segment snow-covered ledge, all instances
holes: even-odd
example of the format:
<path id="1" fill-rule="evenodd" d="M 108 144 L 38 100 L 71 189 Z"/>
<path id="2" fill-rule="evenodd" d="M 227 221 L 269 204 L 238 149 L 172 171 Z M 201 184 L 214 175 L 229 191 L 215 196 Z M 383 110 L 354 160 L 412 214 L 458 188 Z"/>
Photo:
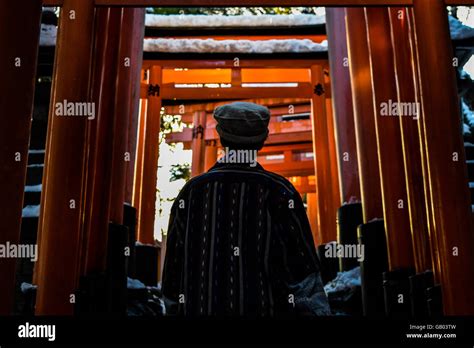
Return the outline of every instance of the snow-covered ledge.
<path id="1" fill-rule="evenodd" d="M 189 53 L 251 53 L 263 54 L 274 53 L 296 53 L 323 52 L 327 51 L 327 41 L 324 41 L 320 44 L 307 39 L 268 40 L 259 40 L 255 41 L 247 40 L 225 40 L 203 39 L 145 39 L 144 44 L 144 52 Z"/>
<path id="2" fill-rule="evenodd" d="M 325 24 L 325 16 L 321 16 L 306 14 L 284 15 L 238 15 L 234 16 L 214 15 L 163 15 L 147 14 L 145 22 L 147 27 L 178 28 L 184 27 L 188 28 L 205 27 L 278 27 L 307 26 L 320 25 Z"/>

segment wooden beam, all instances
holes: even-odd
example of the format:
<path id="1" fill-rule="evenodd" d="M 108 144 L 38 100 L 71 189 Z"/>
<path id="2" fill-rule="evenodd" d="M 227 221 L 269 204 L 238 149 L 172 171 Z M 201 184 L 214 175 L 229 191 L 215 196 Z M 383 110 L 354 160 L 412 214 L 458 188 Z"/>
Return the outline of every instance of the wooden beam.
<path id="1" fill-rule="evenodd" d="M 340 203 L 356 200 L 361 200 L 356 139 L 350 75 L 348 60 L 347 41 L 347 35 L 344 8 L 326 8 L 326 15 L 328 38 L 332 44 L 329 47 L 329 56 L 334 116 L 338 164 L 338 172 L 340 188 Z"/>
<path id="2" fill-rule="evenodd" d="M 0 190 L 1 194 L 0 209 L 2 216 L 2 225 L 0 233 L 0 243 L 3 247 L 6 243 L 19 244 L 25 183 L 28 159 L 28 152 L 32 115 L 41 19 L 41 1 L 36 0 L 27 2 L 13 1 L 4 1 L 0 3 L 0 48 L 3 52 L 0 56 L 0 65 L 2 69 L 2 78 L 0 82 L 0 154 Z M 7 315 L 12 314 L 14 301 L 16 258 L 0 258 L 0 315 Z M 28 26 L 24 25 L 24 21 L 29 22 Z"/>
<path id="3" fill-rule="evenodd" d="M 354 121 L 356 134 L 357 152 L 361 193 L 364 221 L 366 223 L 376 218 L 382 218 L 383 214 L 381 198 L 380 177 L 379 173 L 374 113 L 373 96 L 371 81 L 369 62 L 369 54 L 367 40 L 367 33 L 365 27 L 365 20 L 364 9 L 360 8 L 346 8 L 346 16 L 348 51 L 350 72 L 352 84 L 352 95 L 354 110 Z"/>
<path id="4" fill-rule="evenodd" d="M 70 301 L 70 297 L 76 289 L 78 283 L 83 199 L 83 186 L 86 163 L 85 143 L 86 139 L 86 125 L 89 120 L 83 116 L 57 116 L 55 104 L 66 101 L 83 102 L 90 102 L 89 85 L 93 31 L 94 7 L 92 1 L 76 0 L 65 0 L 59 20 L 61 31 L 56 48 L 56 64 L 53 77 L 53 87 L 48 129 L 45 163 L 46 174 L 43 179 L 43 190 L 40 217 L 41 238 L 38 264 L 41 277 L 37 277 L 38 283 L 38 291 L 36 301 L 36 315 L 72 315 L 74 306 Z M 69 12 L 74 10 L 76 15 L 75 20 L 70 21 Z"/>
<path id="5" fill-rule="evenodd" d="M 452 45 L 445 3 L 441 0 L 415 0 L 414 5 L 414 13 L 416 25 L 416 35 L 420 62 L 419 66 L 420 74 L 423 115 L 429 177 L 432 196 L 432 209 L 435 234 L 438 241 L 439 259 L 435 261 L 440 263 L 444 311 L 446 315 L 474 315 L 474 293 L 466 290 L 474 287 L 474 273 L 466 271 L 474 268 L 474 233 L 463 138 L 461 132 L 461 121 L 456 83 L 455 70 L 452 63 Z"/>
<path id="6" fill-rule="evenodd" d="M 387 8 L 367 8 L 365 10 L 368 39 L 371 77 L 372 81 L 379 169 L 380 173 L 384 221 L 390 270 L 395 270 L 403 268 L 412 268 L 414 264 L 413 252 L 404 165 L 401 135 L 399 115 L 391 115 L 392 109 L 390 103 L 397 101 L 397 93 L 392 45 L 391 41 L 389 13 Z"/>
<path id="7" fill-rule="evenodd" d="M 427 201 L 424 191 L 424 179 L 429 179 L 424 176 L 422 165 L 422 157 L 418 127 L 422 117 L 422 108 L 418 107 L 418 119 L 410 117 L 400 117 L 400 121 L 407 193 L 409 211 L 415 262 L 417 272 L 423 272 L 432 268 L 429 233 L 426 212 L 426 205 Z M 414 103 L 420 107 L 420 101 L 417 94 L 417 76 L 413 62 L 416 58 L 413 51 L 412 28 L 410 24 L 412 17 L 407 8 L 389 8 L 390 17 L 391 35 L 394 58 L 398 103 Z"/>
<path id="8" fill-rule="evenodd" d="M 308 176 L 314 174 L 314 161 L 293 161 L 289 163 L 261 164 L 267 170 L 278 174 L 285 177 L 300 176 Z"/>
<path id="9" fill-rule="evenodd" d="M 210 103 L 192 103 L 188 104 L 185 100 L 182 105 L 169 105 L 165 106 L 165 111 L 169 114 L 178 115 L 191 114 L 195 111 L 204 110 L 208 112 L 212 112 L 219 106 L 230 103 L 229 101 L 225 101 Z M 298 98 L 268 98 L 266 99 L 253 99 L 241 100 L 244 101 L 250 102 L 269 107 L 285 107 L 288 109 L 291 105 L 297 114 L 298 107 L 302 104 L 308 104 L 310 99 Z"/>
<path id="10" fill-rule="evenodd" d="M 159 153 L 159 142 L 161 110 L 161 98 L 159 94 L 159 86 L 161 85 L 162 69 L 157 66 L 153 66 L 149 73 L 149 79 L 150 85 L 157 88 L 149 92 L 146 115 L 144 140 L 143 147 L 143 160 L 142 164 L 143 168 L 141 172 L 142 177 L 138 180 L 142 187 L 136 188 L 139 192 L 139 201 L 137 206 L 138 214 L 138 240 L 145 244 L 154 244 L 154 226 L 156 209 L 157 176 Z"/>
<path id="11" fill-rule="evenodd" d="M 204 87 L 200 88 L 193 87 L 189 88 L 183 88 L 175 87 L 174 84 L 167 84 L 162 86 L 161 91 L 161 98 L 169 100 L 233 100 L 259 98 L 309 98 L 312 93 L 312 89 L 310 83 L 301 83 L 296 87 L 240 87 L 218 88 L 208 88 Z M 141 97 L 144 98 L 148 87 L 143 85 L 141 88 Z"/>

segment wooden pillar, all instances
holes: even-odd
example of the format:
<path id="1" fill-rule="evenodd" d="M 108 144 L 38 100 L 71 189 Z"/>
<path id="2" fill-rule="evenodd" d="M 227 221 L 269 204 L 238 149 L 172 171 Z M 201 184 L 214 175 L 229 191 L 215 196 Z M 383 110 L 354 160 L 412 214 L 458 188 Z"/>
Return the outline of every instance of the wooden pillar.
<path id="1" fill-rule="evenodd" d="M 468 184 L 464 144 L 461 132 L 461 122 L 450 34 L 446 6 L 443 0 L 414 0 L 417 45 L 418 47 L 422 102 L 424 114 L 423 121 L 427 154 L 428 171 L 431 193 L 434 234 L 438 242 L 444 310 L 446 315 L 474 315 L 474 310 L 474 275 L 471 271 L 474 267 L 474 236 L 471 206 Z"/>
<path id="2" fill-rule="evenodd" d="M 218 150 L 217 145 L 217 140 L 206 140 L 205 143 L 205 162 L 204 171 L 206 172 L 216 164 L 217 160 L 217 154 Z"/>
<path id="3" fill-rule="evenodd" d="M 55 65 L 46 150 L 45 167 L 45 175 L 43 179 L 43 190 L 40 216 L 41 242 L 38 262 L 41 276 L 37 277 L 38 289 L 36 304 L 36 313 L 40 315 L 68 315 L 73 313 L 73 304 L 69 301 L 76 288 L 79 272 L 79 253 L 81 237 L 83 186 L 86 163 L 85 146 L 87 116 L 58 116 L 56 106 L 66 102 L 90 102 L 89 93 L 89 70 L 91 66 L 91 53 L 92 47 L 94 6 L 93 1 L 75 0 L 64 0 L 59 22 L 60 31 L 57 39 Z"/>
<path id="4" fill-rule="evenodd" d="M 193 129 L 192 152 L 192 159 L 191 176 L 193 177 L 202 174 L 204 171 L 205 142 L 206 116 L 206 111 L 196 111 L 193 116 L 193 123 L 194 127 Z"/>
<path id="5" fill-rule="evenodd" d="M 366 223 L 376 218 L 383 218 L 383 213 L 381 199 L 381 192 L 377 150 L 372 86 L 371 81 L 369 61 L 369 55 L 365 22 L 364 8 L 346 8 L 346 15 L 347 37 L 349 63 L 352 86 L 352 93 L 354 112 L 354 120 L 356 136 L 358 165 L 364 222 Z"/>
<path id="6" fill-rule="evenodd" d="M 138 211 L 141 198 L 141 182 L 143 175 L 143 162 L 144 150 L 145 130 L 147 106 L 147 99 L 140 99 L 140 115 L 138 128 L 137 139 L 137 146 L 136 155 L 134 176 L 133 193 L 133 205 Z M 138 219 L 136 224 L 139 224 L 139 220 Z M 142 70 L 142 76 L 144 73 Z M 137 226 L 138 231 L 138 225 Z"/>
<path id="7" fill-rule="evenodd" d="M 138 136 L 141 81 L 141 72 L 143 57 L 143 44 L 145 25 L 145 8 L 134 8 L 133 30 L 131 36 L 131 45 L 130 58 L 131 64 L 130 68 L 131 82 L 131 88 L 130 121 L 128 137 L 128 151 L 130 154 L 130 161 L 127 162 L 127 168 L 125 192 L 125 201 L 133 205 L 133 195 L 135 168 L 137 150 Z"/>
<path id="8" fill-rule="evenodd" d="M 395 74 L 393 52 L 391 41 L 389 13 L 387 8 L 374 8 L 365 8 L 370 58 L 370 63 L 373 92 L 373 97 L 378 154 L 381 183 L 384 220 L 390 269 L 407 268 L 414 266 L 413 252 L 408 204 L 400 127 L 400 117 L 410 117 L 410 115 L 398 116 L 399 112 L 408 112 L 392 105 L 398 101 Z"/>
<path id="9" fill-rule="evenodd" d="M 429 178 L 427 149 L 426 142 L 426 136 L 423 119 L 425 112 L 421 98 L 421 85 L 422 83 L 420 75 L 420 60 L 416 35 L 416 24 L 414 18 L 414 11 L 412 7 L 409 10 L 409 22 L 412 28 L 410 44 L 414 55 L 413 59 L 414 69 L 414 77 L 416 82 L 415 86 L 417 87 L 415 91 L 417 100 L 421 105 L 421 115 L 422 119 L 418 122 L 419 144 L 420 144 L 422 169 L 423 175 L 423 187 L 425 199 L 425 208 L 430 244 L 432 262 L 435 282 L 439 283 L 441 274 L 439 258 L 438 241 L 434 224 L 432 204 L 432 196 Z"/>
<path id="10" fill-rule="evenodd" d="M 159 150 L 160 119 L 161 117 L 161 98 L 160 93 L 162 78 L 162 68 L 159 66 L 152 66 L 149 72 L 148 99 L 145 126 L 143 149 L 143 168 L 140 181 L 141 185 L 139 194 L 138 215 L 139 224 L 138 235 L 138 240 L 143 243 L 154 244 L 154 226 L 156 210 L 157 177 Z"/>
<path id="11" fill-rule="evenodd" d="M 307 213 L 311 228 L 315 245 L 317 245 L 321 244 L 320 237 L 318 233 L 317 220 L 318 210 L 317 212 L 318 205 L 317 198 L 317 194 L 313 192 L 312 193 L 308 193 L 306 194 L 307 202 Z"/>
<path id="12" fill-rule="evenodd" d="M 0 188 L 1 195 L 0 208 L 2 219 L 2 226 L 0 232 L 0 245 L 7 245 L 5 243 L 18 244 L 20 240 L 20 231 L 26 173 L 28 157 L 28 151 L 33 105 L 41 16 L 41 1 L 1 1 L 0 6 L 0 65 L 2 72 L 0 83 Z M 0 315 L 9 315 L 13 309 L 16 259 L 1 258 L 0 264 Z"/>
<path id="13" fill-rule="evenodd" d="M 345 8 L 326 8 L 326 23 L 329 45 L 329 58 L 331 79 L 333 110 L 333 121 L 335 125 L 335 130 L 338 165 L 338 170 L 340 193 L 340 204 L 356 199 L 360 201 L 361 197 L 360 190 L 358 163 L 352 96 L 350 74 L 348 60 L 348 55 L 345 16 Z"/>
<path id="14" fill-rule="evenodd" d="M 311 100 L 312 111 L 311 118 L 312 122 L 313 148 L 315 156 L 316 189 L 318 200 L 318 232 L 320 236 L 321 243 L 325 243 L 336 240 L 336 209 L 338 198 L 338 194 L 333 191 L 331 172 L 330 141 L 328 127 L 328 119 L 326 107 L 326 96 L 324 84 L 324 76 L 322 66 L 311 66 L 311 77 L 314 88 L 314 93 Z"/>
<path id="15" fill-rule="evenodd" d="M 336 213 L 335 218 L 337 214 L 337 211 L 341 204 L 340 199 L 340 189 L 338 169 L 338 158 L 336 146 L 336 132 L 333 113 L 332 102 L 331 98 L 327 98 L 326 101 L 327 128 L 328 132 L 328 137 L 329 155 L 330 163 L 331 185 L 331 190 L 333 209 Z"/>
<path id="16" fill-rule="evenodd" d="M 419 98 L 416 91 L 418 82 L 414 64 L 416 58 L 412 49 L 412 39 L 410 21 L 410 15 L 407 8 L 389 8 L 392 44 L 394 55 L 394 62 L 398 101 L 400 103 L 408 103 L 416 108 L 418 114 L 413 117 L 400 117 L 400 121 L 407 192 L 415 264 L 418 273 L 432 268 L 431 259 L 430 243 L 426 211 L 427 200 L 425 196 L 424 188 L 426 177 L 424 176 L 422 164 L 422 148 L 420 144 L 419 124 L 423 116 Z"/>
<path id="17" fill-rule="evenodd" d="M 106 266 L 107 243 L 110 206 L 109 197 L 112 187 L 110 178 L 112 173 L 113 133 L 110 129 L 114 122 L 115 112 L 115 85 L 117 73 L 117 64 L 119 49 L 119 41 L 114 39 L 120 30 L 121 13 L 120 8 L 104 8 L 96 9 L 94 57 L 91 91 L 92 99 L 96 106 L 96 119 L 88 123 L 87 137 L 88 155 L 88 166 L 86 184 L 86 192 L 84 213 L 82 265 L 81 274 L 85 275 L 94 272 L 104 271 Z"/>
<path id="18" fill-rule="evenodd" d="M 121 8 L 121 19 L 119 49 L 117 71 L 117 77 L 115 89 L 115 114 L 113 128 L 112 169 L 111 173 L 110 210 L 109 220 L 114 223 L 123 224 L 123 206 L 125 201 L 126 183 L 126 175 L 133 166 L 131 162 L 131 155 L 128 138 L 130 131 L 130 124 L 136 125 L 135 118 L 139 115 L 135 114 L 131 115 L 131 111 L 135 104 L 132 95 L 138 99 L 137 88 L 140 81 L 137 72 L 141 67 L 141 59 L 139 58 L 141 51 L 141 47 L 136 47 L 135 41 L 143 37 L 143 26 L 144 9 Z M 158 110 L 158 119 L 160 116 L 160 110 Z M 134 49 L 139 52 L 133 52 Z"/>

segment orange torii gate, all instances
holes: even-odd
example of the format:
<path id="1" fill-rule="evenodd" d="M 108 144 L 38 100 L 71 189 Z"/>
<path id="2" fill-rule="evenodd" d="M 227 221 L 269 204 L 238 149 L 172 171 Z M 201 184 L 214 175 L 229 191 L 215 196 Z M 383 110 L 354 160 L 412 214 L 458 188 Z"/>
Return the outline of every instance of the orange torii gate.
<path id="1" fill-rule="evenodd" d="M 414 66 L 411 82 L 415 85 L 415 96 L 423 106 L 418 129 L 420 143 L 426 213 L 433 269 L 442 285 L 445 314 L 474 314 L 473 286 L 474 240 L 472 214 L 467 187 L 465 156 L 459 123 L 453 115 L 459 115 L 448 25 L 445 12 L 446 5 L 473 5 L 473 0 L 227 0 L 43 0 L 45 6 L 62 6 L 53 85 L 53 103 L 68 100 L 93 101 L 92 87 L 99 75 L 91 72 L 91 61 L 97 59 L 102 47 L 94 47 L 92 39 L 95 7 L 124 6 L 130 7 L 161 6 L 397 6 L 409 7 L 412 15 L 412 48 L 408 51 Z M 86 190 L 89 170 L 87 161 L 90 142 L 85 121 L 81 118 L 73 121 L 53 117 L 51 110 L 48 138 L 39 234 L 40 256 L 36 269 L 39 288 L 36 310 L 38 314 L 72 314 L 70 298 L 77 285 L 82 255 L 91 250 L 81 248 L 84 237 L 82 217 L 88 211 L 87 202 L 83 195 Z M 364 51 L 371 48 L 367 42 L 368 17 L 356 9 L 346 9 L 347 41 L 341 40 L 337 44 L 348 44 L 348 51 L 352 91 L 334 89 L 332 93 L 343 93 L 348 98 L 353 97 L 355 126 L 368 116 L 360 112 L 370 109 L 380 97 L 373 88 L 375 66 L 369 66 L 370 57 L 379 59 L 392 51 Z M 378 196 L 368 184 L 377 169 L 361 167 L 372 165 L 360 155 L 372 136 L 358 131 L 356 135 L 362 203 L 364 207 L 376 200 L 382 201 L 384 209 L 394 203 Z M 12 241 L 18 240 L 21 202 L 5 199 L 0 204 L 7 217 L 3 237 Z M 27 147 L 28 137 L 14 138 L 18 134 L 23 134 L 29 122 L 13 122 L 6 116 L 2 121 L 2 139 L 7 144 L 16 144 L 20 155 Z M 31 50 L 26 55 L 38 50 L 37 31 L 32 31 L 25 40 L 8 41 L 9 29 L 0 33 L 2 49 L 22 46 Z M 39 20 L 38 7 L 24 6 L 20 12 L 16 7 L 20 1 L 1 3 L 1 12 L 19 21 L 15 14 L 27 15 Z M 8 88 L 9 80 L 2 80 L 2 114 L 10 114 L 8 107 L 18 91 Z M 5 67 L 17 83 L 27 85 L 34 80 L 34 71 L 23 71 L 24 75 L 16 74 L 16 67 L 13 63 Z M 100 208 L 110 205 L 112 211 L 102 214 L 102 218 L 121 224 L 120 211 L 122 203 L 106 201 Z M 122 144 L 111 157 L 116 169 L 114 181 L 123 184 L 122 173 L 128 169 L 116 161 L 124 153 Z M 1 192 L 9 192 L 9 196 L 21 198 L 23 191 L 21 185 L 11 185 L 11 181 L 1 181 Z M 8 174 L 13 178 L 24 178 L 26 162 L 21 160 Z M 157 159 L 157 152 L 145 142 L 144 166 Z M 122 17 L 120 35 L 142 29 L 142 25 L 132 26 Z M 6 293 L 0 309 L 4 314 L 11 311 L 12 291 Z M 149 81 L 150 85 L 161 84 L 161 70 L 154 67 Z M 408 190 L 409 207 L 414 207 L 416 202 L 421 203 L 420 192 L 413 194 L 413 190 Z M 412 232 L 416 252 L 426 244 L 423 237 Z M 369 211 L 364 208 L 366 222 L 375 217 L 380 217 L 379 207 Z M 403 83 L 402 70 L 396 66 L 403 63 L 396 58 L 395 64 L 396 73 L 390 80 L 397 78 L 398 83 Z M 156 120 L 149 132 L 149 143 L 156 142 Z M 130 102 L 119 98 L 114 99 L 117 107 L 130 107 Z M 391 26 L 391 34 L 405 32 L 410 28 Z M 111 139 L 119 142 L 122 135 L 119 124 Z M 352 116 L 340 114 L 336 103 L 334 109 L 337 121 Z M 384 141 L 396 143 L 395 133 L 387 132 Z M 147 104 L 157 113 L 158 98 Z M 11 158 L 10 150 L 6 148 L 1 150 L 3 158 Z M 150 187 L 153 177 L 146 175 L 145 187 Z M 393 40 L 392 45 L 397 47 L 408 43 Z M 405 149 L 403 161 L 408 161 L 408 151 L 417 149 Z M 386 170 L 382 162 L 380 169 L 382 180 Z M 406 178 L 405 186 L 412 188 L 413 182 Z M 118 38 L 108 35 L 108 40 L 119 43 Z M 381 26 L 390 26 L 389 20 L 382 20 Z M 127 124 L 124 113 L 118 123 Z M 12 265 L 5 265 L 5 272 L 11 272 Z M 397 245 L 396 248 L 411 248 L 411 245 Z M 342 62 L 333 60 L 330 65 L 338 65 Z M 316 71 L 315 77 L 321 81 L 321 74 Z M 403 185 L 399 184 L 393 189 L 402 190 Z M 127 88 L 120 81 L 117 88 Z M 115 75 L 100 74 L 108 79 Z M 354 45 L 365 41 L 365 47 Z M 26 111 L 31 114 L 31 101 Z M 104 85 L 99 91 L 108 93 Z M 127 82 L 127 76 L 118 80 Z M 410 145 L 404 138 L 404 146 Z M 149 167 L 145 173 L 152 174 Z M 69 17 L 74 12 L 74 21 Z M 70 188 L 65 196 L 65 187 Z"/>
<path id="2" fill-rule="evenodd" d="M 316 172 L 318 205 L 316 240 L 325 243 L 336 239 L 336 217 L 338 190 L 337 174 L 335 153 L 328 150 L 334 146 L 334 131 L 323 122 L 321 126 L 313 127 L 311 123 L 333 118 L 325 111 L 330 102 L 330 82 L 322 73 L 323 69 L 328 70 L 328 60 L 318 53 L 310 59 L 307 54 L 295 55 L 291 58 L 265 55 L 226 54 L 212 55 L 199 54 L 182 56 L 146 53 L 143 68 L 150 69 L 158 67 L 161 71 L 162 83 L 153 98 L 157 100 L 169 99 L 181 101 L 210 100 L 245 100 L 251 98 L 265 98 L 271 100 L 285 98 L 304 98 L 311 103 L 309 110 L 313 117 L 309 120 L 270 125 L 270 135 L 267 145 L 282 143 L 300 142 L 305 139 L 312 141 L 316 155 L 314 162 L 294 162 L 289 149 L 284 164 L 269 164 L 267 169 L 282 173 L 288 168 L 296 165 L 291 173 L 296 174 L 300 169 L 305 175 L 309 171 Z M 211 121 L 208 123 L 205 110 L 210 106 L 202 106 L 202 110 L 191 107 L 192 111 L 185 104 L 177 114 L 188 113 L 193 117 L 194 130 L 186 129 L 182 135 L 176 134 L 173 141 L 192 142 L 193 154 L 192 176 L 199 174 L 216 158 L 217 147 L 211 146 L 206 150 L 206 140 L 211 145 L 217 141 L 218 137 Z M 154 221 L 154 207 L 143 207 L 137 204 L 140 241 L 150 241 L 153 237 L 152 223 L 144 220 Z M 244 83 L 298 83 L 292 87 L 243 87 Z M 143 83 L 141 98 L 149 97 L 149 85 Z M 317 77 L 311 78 L 314 69 L 321 72 Z M 139 176 L 150 175 L 137 172 L 136 180 L 141 183 Z M 333 172 L 326 172 L 327 165 L 332 164 Z M 186 88 L 176 87 L 177 83 L 190 85 Z M 134 193 L 143 195 L 144 189 L 139 190 L 135 188 Z M 214 88 L 205 88 L 205 84 L 215 84 Z M 236 69 L 235 56 L 240 58 Z M 318 93 L 318 84 L 324 92 Z M 198 129 L 202 129 L 202 136 L 197 133 Z M 205 153 L 210 159 L 205 163 Z M 145 191 L 152 192 L 152 186 Z M 139 148 L 148 148 L 139 144 Z M 222 83 L 230 86 L 222 87 Z M 272 131 L 276 126 L 278 131 Z"/>

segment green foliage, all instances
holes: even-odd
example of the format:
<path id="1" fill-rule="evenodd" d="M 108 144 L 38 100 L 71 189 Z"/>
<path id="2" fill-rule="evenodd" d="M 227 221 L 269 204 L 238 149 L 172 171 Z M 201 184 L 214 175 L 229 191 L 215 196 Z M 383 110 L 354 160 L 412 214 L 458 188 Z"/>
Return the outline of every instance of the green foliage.
<path id="1" fill-rule="evenodd" d="M 191 173 L 190 164 L 186 163 L 187 164 L 180 164 L 172 165 L 172 167 L 170 171 L 171 176 L 170 180 L 171 182 L 183 179 L 187 181 L 191 178 Z"/>

